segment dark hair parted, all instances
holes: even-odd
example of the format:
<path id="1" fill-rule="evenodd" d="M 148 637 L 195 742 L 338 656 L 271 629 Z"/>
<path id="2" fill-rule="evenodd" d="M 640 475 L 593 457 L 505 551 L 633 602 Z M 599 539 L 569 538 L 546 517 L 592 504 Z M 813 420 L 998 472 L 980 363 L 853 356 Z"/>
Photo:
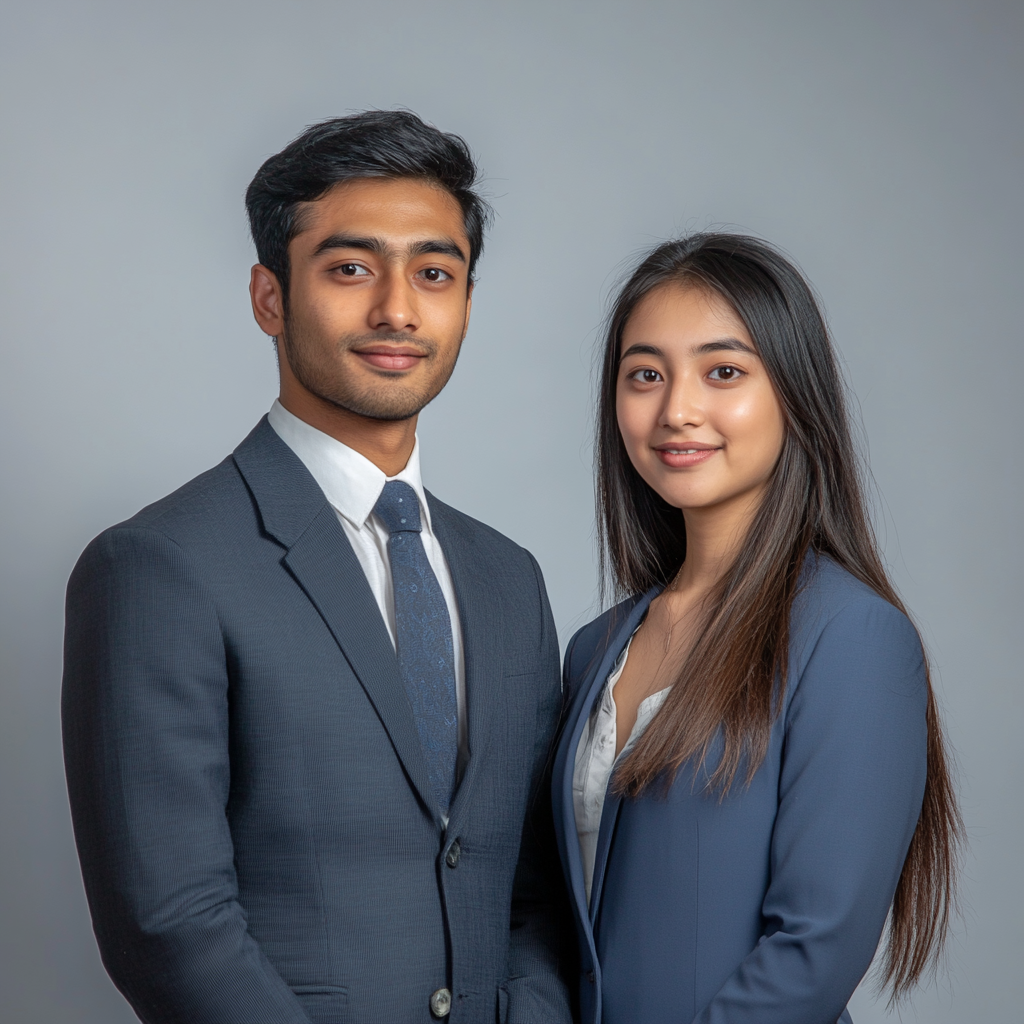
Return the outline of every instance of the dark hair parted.
<path id="1" fill-rule="evenodd" d="M 660 245 L 646 256 L 622 287 L 609 315 L 601 379 L 597 438 L 598 498 L 603 570 L 620 594 L 634 594 L 671 581 L 687 553 L 684 518 L 643 480 L 628 457 L 616 420 L 616 394 L 623 330 L 640 301 L 656 287 L 674 283 L 715 293 L 731 305 L 753 338 L 783 410 L 786 424 L 782 451 L 739 554 L 708 599 L 694 645 L 678 671 L 668 699 L 615 774 L 619 791 L 636 797 L 660 780 L 669 783 L 686 763 L 710 768 L 711 745 L 720 735 L 724 751 L 711 772 L 711 783 L 724 797 L 742 771 L 748 783 L 767 754 L 770 733 L 786 686 L 790 610 L 807 553 L 827 555 L 901 611 L 905 610 L 883 566 L 866 510 L 848 417 L 844 383 L 822 314 L 805 279 L 783 255 L 762 240 L 728 233 L 702 233 Z M 917 982 L 942 947 L 956 899 L 956 866 L 964 835 L 935 701 L 929 681 L 927 775 L 923 807 L 894 896 L 882 973 L 895 1001 Z"/>
<path id="2" fill-rule="evenodd" d="M 491 207 L 475 190 L 479 173 L 467 144 L 459 135 L 441 132 L 409 111 L 369 111 L 327 120 L 311 126 L 281 151 L 264 162 L 246 190 L 246 207 L 259 261 L 277 276 L 287 305 L 289 274 L 288 244 L 301 228 L 300 205 L 323 197 L 333 186 L 352 180 L 370 178 L 416 178 L 436 185 L 446 191 L 460 204 L 470 248 L 468 268 L 471 281 L 484 246 L 484 232 L 491 218 Z"/>

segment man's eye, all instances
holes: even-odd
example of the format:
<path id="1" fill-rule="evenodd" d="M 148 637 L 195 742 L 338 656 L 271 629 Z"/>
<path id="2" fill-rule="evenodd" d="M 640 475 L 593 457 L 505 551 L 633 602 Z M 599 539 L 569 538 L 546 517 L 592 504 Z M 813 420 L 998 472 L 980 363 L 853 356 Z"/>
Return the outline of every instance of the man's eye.
<path id="1" fill-rule="evenodd" d="M 716 367 L 708 376 L 713 380 L 724 382 L 729 382 L 737 380 L 744 374 L 738 367 L 731 366 Z"/>
<path id="2" fill-rule="evenodd" d="M 351 263 L 341 265 L 336 269 L 344 276 L 364 276 L 369 273 L 366 268 L 358 264 Z"/>
<path id="3" fill-rule="evenodd" d="M 448 273 L 438 268 L 428 268 L 420 272 L 423 278 L 429 282 L 436 283 L 452 278 Z"/>
<path id="4" fill-rule="evenodd" d="M 633 379 L 641 383 L 650 384 L 656 383 L 662 380 L 661 374 L 651 368 L 645 368 L 632 372 L 629 376 Z"/>

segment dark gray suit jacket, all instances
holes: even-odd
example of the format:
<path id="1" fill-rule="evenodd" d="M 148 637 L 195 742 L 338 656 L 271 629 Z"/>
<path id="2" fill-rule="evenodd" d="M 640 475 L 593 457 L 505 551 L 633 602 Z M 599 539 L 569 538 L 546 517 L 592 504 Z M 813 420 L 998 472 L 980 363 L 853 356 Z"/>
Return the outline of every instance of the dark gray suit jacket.
<path id="1" fill-rule="evenodd" d="M 432 521 L 451 568 L 464 637 L 470 757 L 444 830 L 435 802 L 394 650 L 367 581 L 332 508 L 306 469 L 264 420 L 225 462 L 91 542 L 75 569 L 68 588 L 63 714 L 67 776 L 83 874 L 103 961 L 118 987 L 147 1024 L 427 1024 L 434 990 L 451 987 L 451 1022 L 569 1020 L 568 996 L 560 975 L 567 913 L 551 826 L 545 771 L 561 702 L 557 642 L 540 571 L 530 554 L 487 527 L 430 498 Z"/>
<path id="2" fill-rule="evenodd" d="M 574 760 L 582 729 L 616 660 L 658 591 L 626 601 L 583 628 L 570 643 L 564 664 L 570 708 L 554 765 L 554 814 L 565 871 L 572 892 L 581 958 L 580 995 L 582 1024 L 850 1024 L 845 1005 L 872 960 L 922 806 L 927 764 L 927 684 L 920 638 L 908 618 L 827 557 L 811 557 L 792 608 L 788 680 L 781 711 L 772 729 L 767 755 L 748 786 L 740 779 L 726 798 L 707 787 L 708 774 L 685 765 L 666 794 L 656 787 L 638 800 L 607 796 L 600 825 L 591 899 L 587 904 L 573 807 L 572 780 Z M 709 771 L 722 750 L 717 744 L 708 755 Z"/>

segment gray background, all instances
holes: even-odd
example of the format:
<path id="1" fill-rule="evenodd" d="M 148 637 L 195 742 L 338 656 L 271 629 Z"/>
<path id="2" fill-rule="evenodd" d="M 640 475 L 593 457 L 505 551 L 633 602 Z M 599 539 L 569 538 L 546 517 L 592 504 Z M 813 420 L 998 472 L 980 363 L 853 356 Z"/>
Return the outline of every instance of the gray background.
<path id="1" fill-rule="evenodd" d="M 965 877 L 966 912 L 951 948 L 947 975 L 915 996 L 904 1021 L 1019 1023 L 1024 895 L 1020 658 L 1022 578 L 1020 442 L 1024 8 L 1020 2 L 523 2 L 22 2 L 0 12 L 3 180 L 0 201 L 0 329 L 2 333 L 2 703 L 0 727 L 0 1018 L 20 1024 L 119 1024 L 134 1018 L 103 974 L 91 936 L 64 796 L 58 722 L 62 589 L 76 556 L 91 536 L 221 459 L 269 406 L 277 387 L 273 351 L 250 317 L 246 288 L 251 256 L 241 196 L 257 165 L 311 121 L 360 108 L 406 106 L 469 140 L 484 166 L 499 215 L 482 266 L 470 335 L 453 382 L 422 420 L 425 477 L 435 493 L 531 547 L 544 567 L 563 640 L 596 609 L 590 459 L 592 352 L 606 297 L 626 256 L 682 230 L 723 224 L 766 236 L 796 256 L 821 294 L 858 397 L 879 493 L 878 522 L 893 573 L 927 638 L 960 767 L 963 804 L 972 839 Z M 890 1019 L 866 989 L 854 997 L 856 1024 Z"/>

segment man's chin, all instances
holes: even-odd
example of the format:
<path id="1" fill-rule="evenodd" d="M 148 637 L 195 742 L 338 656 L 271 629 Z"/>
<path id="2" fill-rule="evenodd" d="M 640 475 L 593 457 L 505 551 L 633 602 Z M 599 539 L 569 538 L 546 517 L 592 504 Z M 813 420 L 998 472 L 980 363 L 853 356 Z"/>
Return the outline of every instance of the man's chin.
<path id="1" fill-rule="evenodd" d="M 321 398 L 336 407 L 363 418 L 383 422 L 399 422 L 413 418 L 425 407 L 434 396 L 398 395 L 391 393 L 386 396 L 376 395 L 331 395 L 319 394 Z"/>
<path id="2" fill-rule="evenodd" d="M 304 365 L 292 365 L 292 373 L 303 388 L 324 402 L 362 418 L 382 422 L 399 422 L 413 418 L 441 391 L 451 375 L 454 366 L 445 373 L 428 373 L 425 366 L 417 367 L 411 372 L 389 372 L 349 363 L 327 369 Z"/>

